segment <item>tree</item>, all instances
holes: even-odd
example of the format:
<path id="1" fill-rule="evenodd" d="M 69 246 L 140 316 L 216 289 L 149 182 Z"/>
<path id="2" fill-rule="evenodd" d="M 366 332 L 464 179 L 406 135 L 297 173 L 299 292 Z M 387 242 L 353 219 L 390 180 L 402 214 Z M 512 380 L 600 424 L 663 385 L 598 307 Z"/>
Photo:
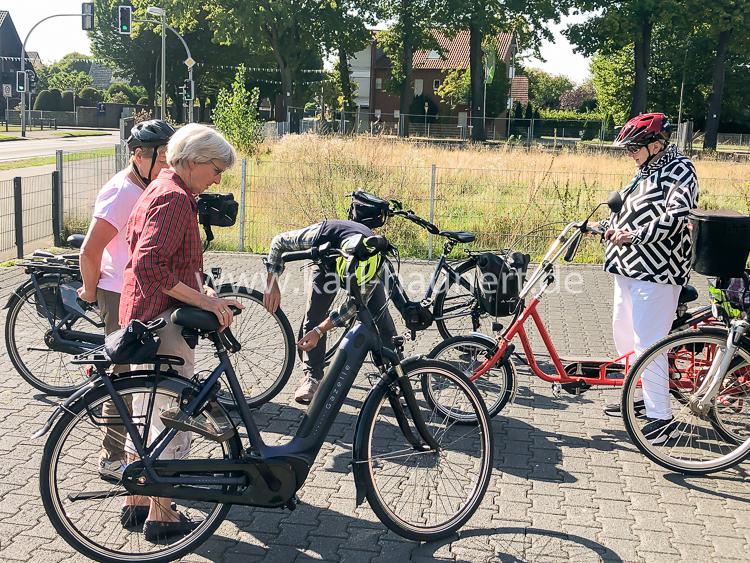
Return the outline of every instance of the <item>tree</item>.
<path id="1" fill-rule="evenodd" d="M 262 124 L 258 116 L 259 89 L 248 90 L 245 85 L 245 76 L 246 70 L 244 65 L 240 65 L 237 70 L 230 90 L 221 89 L 218 95 L 216 106 L 213 112 L 213 120 L 216 126 L 239 151 L 247 155 L 254 155 L 262 139 Z"/>
<path id="2" fill-rule="evenodd" d="M 77 52 L 72 52 L 67 54 L 59 60 L 49 65 L 44 65 L 37 73 L 37 85 L 39 88 L 46 89 L 53 87 L 67 86 L 66 81 L 72 79 L 68 78 L 65 79 L 59 78 L 57 84 L 50 84 L 50 79 L 60 73 L 66 75 L 81 73 L 88 75 L 91 65 L 90 57 Z"/>
<path id="3" fill-rule="evenodd" d="M 599 106 L 606 109 L 618 125 L 624 124 L 629 115 L 631 107 L 631 100 L 634 78 L 634 72 L 632 64 L 632 47 L 626 47 L 609 55 L 598 53 L 593 56 L 590 68 L 594 87 Z"/>
<path id="4" fill-rule="evenodd" d="M 78 96 L 79 100 L 78 105 L 86 107 L 93 107 L 104 99 L 104 93 L 100 90 L 91 87 L 87 87 L 78 92 Z"/>
<path id="5" fill-rule="evenodd" d="M 48 76 L 47 81 L 48 88 L 53 88 L 61 90 L 69 90 L 78 91 L 92 84 L 92 77 L 81 71 L 76 71 L 70 72 L 60 71 Z"/>
<path id="6" fill-rule="evenodd" d="M 593 85 L 590 81 L 582 85 L 562 94 L 560 98 L 560 109 L 565 110 L 585 111 L 586 108 L 593 109 L 596 105 L 596 93 Z M 591 105 L 589 102 L 595 102 Z"/>
<path id="7" fill-rule="evenodd" d="M 52 111 L 60 111 L 62 107 L 62 94 L 60 90 L 56 88 L 51 88 L 48 92 L 49 99 L 48 104 L 48 109 Z"/>
<path id="8" fill-rule="evenodd" d="M 459 105 L 468 104 L 469 100 L 470 80 L 470 71 L 462 69 L 454 69 L 449 71 L 436 91 L 436 93 L 443 103 L 452 109 L 456 109 Z"/>
<path id="9" fill-rule="evenodd" d="M 412 123 L 434 123 L 437 121 L 439 109 L 437 105 L 432 98 L 421 93 L 420 95 L 414 96 L 410 103 L 408 110 L 408 114 Z M 425 103 L 428 110 L 425 113 Z"/>
<path id="10" fill-rule="evenodd" d="M 564 33 L 576 47 L 576 51 L 590 56 L 597 52 L 606 55 L 619 51 L 628 45 L 632 45 L 632 66 L 634 79 L 629 113 L 630 117 L 645 112 L 648 104 L 648 80 L 652 49 L 652 40 L 654 29 L 660 22 L 675 26 L 681 26 L 690 15 L 683 2 L 676 0 L 626 0 L 619 2 L 610 2 L 606 0 L 578 0 L 576 4 L 580 12 L 590 12 L 595 14 L 586 21 L 569 26 Z"/>
<path id="11" fill-rule="evenodd" d="M 414 52 L 419 49 L 440 49 L 431 32 L 435 23 L 433 16 L 434 4 L 425 0 L 383 0 L 383 17 L 395 20 L 388 30 L 378 33 L 377 42 L 391 61 L 391 77 L 387 84 L 388 90 L 399 93 L 400 103 L 400 115 L 407 116 L 413 95 L 412 84 L 412 65 Z M 399 126 L 399 136 L 408 136 L 408 129 L 405 117 Z"/>
<path id="12" fill-rule="evenodd" d="M 527 104 L 524 113 L 524 118 L 529 120 L 534 118 L 533 117 L 533 109 L 531 103 L 532 102 L 527 102 Z"/>
<path id="13" fill-rule="evenodd" d="M 113 101 L 116 96 L 121 100 L 124 98 L 125 101 L 117 101 L 117 103 L 135 103 L 139 97 L 137 93 L 129 85 L 122 83 L 115 83 L 110 85 L 107 91 L 107 95 L 108 101 Z M 122 96 L 117 96 L 119 93 Z"/>
<path id="14" fill-rule="evenodd" d="M 553 75 L 543 70 L 534 68 L 525 68 L 524 72 L 529 81 L 529 98 L 534 106 L 549 109 L 559 109 L 561 96 L 567 92 L 573 90 L 575 86 L 572 80 L 568 77 L 564 75 Z"/>
<path id="15" fill-rule="evenodd" d="M 67 90 L 62 93 L 60 111 L 74 111 L 75 100 L 74 99 L 74 91 Z"/>

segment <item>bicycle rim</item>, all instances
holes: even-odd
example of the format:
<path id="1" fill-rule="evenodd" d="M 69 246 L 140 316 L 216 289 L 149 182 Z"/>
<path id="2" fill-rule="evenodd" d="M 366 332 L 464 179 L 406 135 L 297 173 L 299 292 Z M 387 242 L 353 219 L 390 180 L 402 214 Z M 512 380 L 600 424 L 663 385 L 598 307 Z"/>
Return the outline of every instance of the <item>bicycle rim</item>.
<path id="1" fill-rule="evenodd" d="M 436 325 L 441 335 L 445 339 L 455 336 L 466 335 L 475 332 L 486 334 L 492 334 L 492 324 L 500 319 L 486 313 L 476 298 L 474 291 L 476 284 L 476 268 L 472 262 L 466 262 L 455 269 L 467 281 L 469 289 L 458 283 L 453 283 L 448 286 L 436 296 L 434 314 Z M 475 329 L 475 321 L 479 323 Z"/>

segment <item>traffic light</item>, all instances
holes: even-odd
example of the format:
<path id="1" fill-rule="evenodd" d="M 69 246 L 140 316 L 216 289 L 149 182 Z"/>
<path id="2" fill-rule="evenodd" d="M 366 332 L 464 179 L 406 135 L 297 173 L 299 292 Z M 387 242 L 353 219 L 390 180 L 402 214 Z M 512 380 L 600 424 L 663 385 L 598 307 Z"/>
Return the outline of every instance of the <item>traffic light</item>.
<path id="1" fill-rule="evenodd" d="M 132 13 L 132 6 L 120 5 L 118 8 L 118 25 L 119 23 L 118 31 L 120 34 L 127 35 L 131 35 Z"/>
<path id="2" fill-rule="evenodd" d="M 194 99 L 194 83 L 192 80 L 188 79 L 184 81 L 183 89 L 184 87 L 184 101 L 190 101 Z"/>
<path id="3" fill-rule="evenodd" d="M 27 92 L 27 76 L 25 71 L 17 71 L 16 76 L 17 80 L 16 81 L 16 89 L 18 93 L 23 93 Z"/>
<path id="4" fill-rule="evenodd" d="M 83 2 L 81 11 L 82 19 L 82 29 L 87 31 L 94 30 L 94 4 L 91 2 Z"/>

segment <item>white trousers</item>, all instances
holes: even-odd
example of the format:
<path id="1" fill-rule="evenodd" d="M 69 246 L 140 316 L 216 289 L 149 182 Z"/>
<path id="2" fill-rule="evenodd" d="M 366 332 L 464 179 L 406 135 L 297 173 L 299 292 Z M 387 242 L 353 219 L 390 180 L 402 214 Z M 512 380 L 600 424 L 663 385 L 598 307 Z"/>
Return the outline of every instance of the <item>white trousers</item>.
<path id="1" fill-rule="evenodd" d="M 675 317 L 681 287 L 676 285 L 662 284 L 638 280 L 615 274 L 613 320 L 613 333 L 615 345 L 619 355 L 623 355 L 631 351 L 635 352 L 633 360 L 637 359 L 646 349 L 668 334 Z M 642 391 L 647 417 L 659 419 L 668 419 L 672 416 L 669 392 L 669 380 L 667 359 L 665 355 L 651 362 L 641 379 Z"/>

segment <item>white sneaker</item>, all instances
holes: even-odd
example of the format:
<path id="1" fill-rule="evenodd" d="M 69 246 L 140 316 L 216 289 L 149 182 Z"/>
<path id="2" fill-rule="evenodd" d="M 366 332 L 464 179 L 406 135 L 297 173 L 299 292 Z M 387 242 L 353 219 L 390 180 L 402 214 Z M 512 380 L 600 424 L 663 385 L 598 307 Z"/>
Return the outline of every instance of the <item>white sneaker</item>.
<path id="1" fill-rule="evenodd" d="M 100 477 L 106 480 L 113 480 L 120 481 L 122 478 L 127 464 L 125 461 L 121 460 L 110 461 L 105 459 L 100 459 L 99 464 L 99 473 Z"/>
<path id="2" fill-rule="evenodd" d="M 310 403 L 319 386 L 319 381 L 308 375 L 305 375 L 301 383 L 295 392 L 294 396 L 294 400 L 298 403 L 306 405 Z"/>

